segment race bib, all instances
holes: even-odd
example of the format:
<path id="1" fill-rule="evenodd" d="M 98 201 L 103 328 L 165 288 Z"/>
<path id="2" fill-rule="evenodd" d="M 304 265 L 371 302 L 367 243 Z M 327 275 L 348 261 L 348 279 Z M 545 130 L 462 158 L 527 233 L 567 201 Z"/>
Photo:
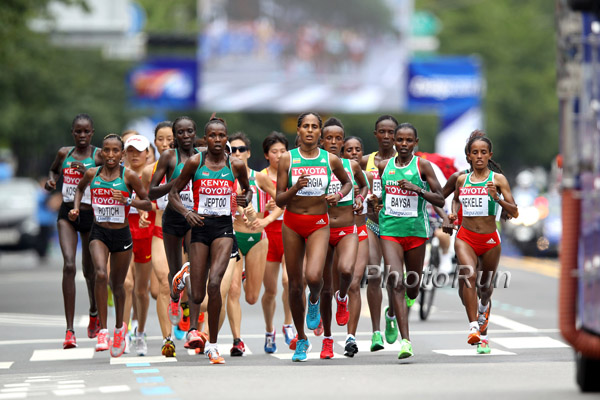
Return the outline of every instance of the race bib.
<path id="1" fill-rule="evenodd" d="M 184 206 L 187 210 L 194 210 L 194 201 L 193 196 L 192 181 L 190 180 L 185 187 L 180 193 L 180 197 L 182 202 Z"/>
<path id="2" fill-rule="evenodd" d="M 373 176 L 373 187 L 372 192 L 376 197 L 381 198 L 382 192 L 382 185 L 379 173 L 379 171 L 370 171 Z"/>
<path id="3" fill-rule="evenodd" d="M 316 166 L 312 167 L 291 167 L 291 182 L 292 186 L 296 184 L 301 175 L 308 175 L 308 185 L 297 192 L 297 196 L 321 196 L 325 195 L 328 184 L 328 180 L 327 167 L 323 166 Z"/>
<path id="4" fill-rule="evenodd" d="M 331 174 L 331 181 L 328 188 L 328 195 L 335 194 L 341 191 L 342 185 L 341 183 L 335 174 Z M 344 202 L 351 201 L 353 200 L 352 193 L 352 189 L 348 194 L 341 199 L 340 198 L 339 202 Z M 346 171 L 345 169 L 346 173 L 348 173 L 347 169 Z"/>
<path id="5" fill-rule="evenodd" d="M 386 186 L 386 196 L 385 205 L 386 211 L 384 214 L 397 217 L 418 217 L 418 196 L 416 192 L 403 189 L 396 186 Z"/>
<path id="6" fill-rule="evenodd" d="M 65 168 L 63 171 L 63 182 L 62 189 L 63 201 L 67 203 L 74 202 L 75 193 L 78 185 L 83 176 L 77 169 L 71 168 Z M 85 190 L 82 198 L 81 203 L 90 204 L 91 202 L 91 195 L 89 185 Z"/>
<path id="7" fill-rule="evenodd" d="M 126 206 L 112 197 L 112 189 L 96 188 L 93 193 L 92 205 L 96 221 L 99 222 L 123 223 L 126 217 Z"/>
<path id="8" fill-rule="evenodd" d="M 461 187 L 459 193 L 459 197 L 462 207 L 462 212 L 464 217 L 488 216 L 488 200 L 489 200 L 487 188 L 483 187 Z"/>
<path id="9" fill-rule="evenodd" d="M 227 180 L 211 179 L 204 179 L 200 181 L 200 186 L 198 192 L 198 213 L 202 215 L 222 216 L 227 215 L 231 215 L 231 195 L 233 191 L 232 182 Z"/>

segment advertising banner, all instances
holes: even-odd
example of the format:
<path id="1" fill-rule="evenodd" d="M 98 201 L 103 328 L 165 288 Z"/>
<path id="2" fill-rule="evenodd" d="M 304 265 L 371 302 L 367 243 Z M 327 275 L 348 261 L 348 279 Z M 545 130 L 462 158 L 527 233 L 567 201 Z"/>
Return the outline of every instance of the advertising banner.
<path id="1" fill-rule="evenodd" d="M 130 72 L 127 78 L 127 84 L 130 94 L 130 101 L 134 107 L 174 109 L 188 109 L 197 107 L 198 75 L 198 62 L 194 59 L 157 58 L 148 60 L 137 66 Z"/>
<path id="2" fill-rule="evenodd" d="M 408 65 L 407 84 L 407 111 L 421 113 L 435 113 L 440 116 L 441 126 L 436 139 L 436 152 L 440 154 L 455 158 L 456 166 L 460 168 L 467 166 L 464 153 L 464 145 L 471 132 L 476 129 L 483 129 L 483 119 L 481 107 L 481 102 L 485 89 L 485 83 L 482 75 L 480 59 L 474 57 L 452 56 L 436 56 L 411 60 Z"/>

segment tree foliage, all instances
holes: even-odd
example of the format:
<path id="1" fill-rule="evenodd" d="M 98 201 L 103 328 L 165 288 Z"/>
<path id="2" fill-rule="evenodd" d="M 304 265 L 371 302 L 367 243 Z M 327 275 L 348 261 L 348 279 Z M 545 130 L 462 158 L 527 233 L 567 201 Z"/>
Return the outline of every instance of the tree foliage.
<path id="1" fill-rule="evenodd" d="M 60 48 L 52 45 L 47 35 L 35 33 L 29 30 L 26 23 L 29 18 L 42 12 L 48 1 L 44 0 L 4 1 L 0 10 L 0 58 L 4 70 L 0 77 L 0 145 L 11 148 L 19 161 L 17 174 L 34 176 L 46 173 L 59 147 L 73 144 L 70 129 L 73 116 L 84 112 L 90 114 L 94 120 L 96 133 L 93 142 L 98 145 L 105 134 L 112 131 L 119 132 L 127 119 L 125 103 L 125 74 L 129 65 L 119 62 L 104 60 L 98 50 L 77 50 Z"/>
<path id="2" fill-rule="evenodd" d="M 487 0 L 474 1 L 470 0 L 417 0 L 415 7 L 433 12 L 442 22 L 443 28 L 439 36 L 441 42 L 440 53 L 451 54 L 478 54 L 483 60 L 487 89 L 484 102 L 486 130 L 494 144 L 494 157 L 514 173 L 523 167 L 539 165 L 548 166 L 558 151 L 558 101 L 556 95 L 556 52 L 554 22 L 554 3 L 546 0 L 507 0 L 503 1 Z"/>

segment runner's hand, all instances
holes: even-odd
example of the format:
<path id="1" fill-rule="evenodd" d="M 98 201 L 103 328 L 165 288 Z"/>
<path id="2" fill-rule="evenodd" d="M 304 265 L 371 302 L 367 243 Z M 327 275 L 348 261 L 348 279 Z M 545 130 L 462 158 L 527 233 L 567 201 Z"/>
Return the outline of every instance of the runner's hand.
<path id="1" fill-rule="evenodd" d="M 296 192 L 300 190 L 308 185 L 308 177 L 311 175 L 306 174 L 302 174 L 299 178 L 297 182 L 294 184 L 293 188 L 295 188 Z"/>
<path id="2" fill-rule="evenodd" d="M 185 215 L 185 218 L 191 227 L 200 227 L 204 225 L 203 220 L 204 218 L 195 212 L 193 211 L 187 211 Z"/>
<path id="3" fill-rule="evenodd" d="M 69 220 L 74 221 L 76 221 L 79 216 L 79 209 L 75 209 L 75 208 L 70 210 L 68 216 Z"/>

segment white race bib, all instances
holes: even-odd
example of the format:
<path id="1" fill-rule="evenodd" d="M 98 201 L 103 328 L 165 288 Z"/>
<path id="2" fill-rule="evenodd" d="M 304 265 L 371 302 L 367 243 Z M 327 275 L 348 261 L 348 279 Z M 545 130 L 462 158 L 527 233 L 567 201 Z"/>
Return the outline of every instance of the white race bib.
<path id="1" fill-rule="evenodd" d="M 385 203 L 386 211 L 384 214 L 397 217 L 418 217 L 418 202 L 419 197 L 417 193 L 409 190 L 402 189 L 396 186 L 386 186 L 386 199 Z"/>
<path id="2" fill-rule="evenodd" d="M 489 200 L 487 188 L 483 187 L 461 187 L 459 193 L 459 197 L 462 207 L 462 212 L 464 217 L 488 216 L 488 200 Z"/>
<path id="3" fill-rule="evenodd" d="M 292 179 L 291 182 L 292 186 L 296 184 L 301 175 L 308 175 L 308 185 L 297 192 L 297 196 L 311 196 L 318 197 L 326 194 L 329 179 L 327 172 L 327 167 L 323 166 L 316 166 L 312 167 L 291 167 L 291 175 Z"/>

